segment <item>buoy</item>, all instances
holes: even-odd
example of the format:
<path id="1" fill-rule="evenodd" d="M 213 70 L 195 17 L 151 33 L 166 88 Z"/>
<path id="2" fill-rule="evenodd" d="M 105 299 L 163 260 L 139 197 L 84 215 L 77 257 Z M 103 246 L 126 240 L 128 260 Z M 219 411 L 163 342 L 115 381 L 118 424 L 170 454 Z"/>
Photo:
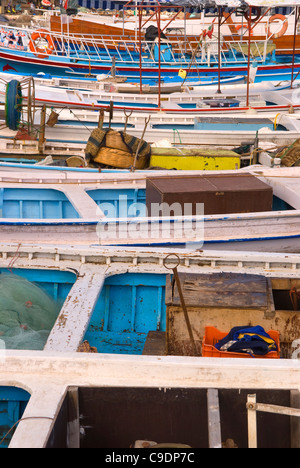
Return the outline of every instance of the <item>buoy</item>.
<path id="1" fill-rule="evenodd" d="M 5 112 L 5 118 L 7 127 L 12 130 L 17 130 L 20 124 L 21 116 L 21 108 L 23 99 L 22 94 L 21 83 L 16 80 L 12 80 L 6 84 L 6 89 Z"/>

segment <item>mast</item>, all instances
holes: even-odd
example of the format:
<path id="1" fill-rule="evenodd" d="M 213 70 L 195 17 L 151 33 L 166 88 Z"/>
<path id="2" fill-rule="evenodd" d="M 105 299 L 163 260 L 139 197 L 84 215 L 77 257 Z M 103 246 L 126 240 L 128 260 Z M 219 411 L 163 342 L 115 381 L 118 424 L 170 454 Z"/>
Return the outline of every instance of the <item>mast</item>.
<path id="1" fill-rule="evenodd" d="M 217 93 L 220 94 L 221 94 L 221 14 L 222 10 L 221 7 L 218 7 L 218 88 Z"/>
<path id="2" fill-rule="evenodd" d="M 295 13 L 294 28 L 293 47 L 293 54 L 292 65 L 291 82 L 291 86 L 289 87 L 293 88 L 294 75 L 295 61 L 296 40 L 297 31 L 297 27 L 299 12 L 298 6 L 296 6 L 295 9 Z"/>
<path id="3" fill-rule="evenodd" d="M 249 107 L 249 101 L 250 81 L 250 66 L 251 42 L 251 24 L 252 10 L 252 6 L 249 7 L 248 26 L 248 55 L 247 74 L 247 90 L 246 107 Z"/>
<path id="4" fill-rule="evenodd" d="M 142 94 L 142 53 L 142 12 L 141 8 L 138 8 L 139 20 L 139 63 L 140 81 L 140 94 Z"/>
<path id="5" fill-rule="evenodd" d="M 158 72 L 158 107 L 160 110 L 161 102 L 161 28 L 160 30 L 161 22 L 161 7 L 159 2 L 158 5 L 158 49 L 158 53 L 159 57 L 158 66 L 159 67 Z"/>

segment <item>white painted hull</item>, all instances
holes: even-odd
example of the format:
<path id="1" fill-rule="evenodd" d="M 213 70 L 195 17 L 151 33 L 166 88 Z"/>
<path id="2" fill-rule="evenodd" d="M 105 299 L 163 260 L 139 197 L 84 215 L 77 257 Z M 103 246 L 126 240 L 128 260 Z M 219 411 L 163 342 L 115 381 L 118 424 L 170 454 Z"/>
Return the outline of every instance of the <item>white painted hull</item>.
<path id="1" fill-rule="evenodd" d="M 51 220 L 40 222 L 29 219 L 22 223 L 15 220 L 0 220 L 1 231 L 0 236 L 0 242 L 10 241 L 18 243 L 35 243 L 38 237 L 40 244 L 62 244 L 104 246 L 114 245 L 118 246 L 140 246 L 165 248 L 170 247 L 181 249 L 232 251 L 244 251 L 300 253 L 300 212 L 298 218 L 298 223 L 291 228 L 287 226 L 283 230 L 278 228 L 277 224 L 271 219 L 266 218 L 264 223 L 256 225 L 258 233 L 251 238 L 247 229 L 238 229 L 229 224 L 228 229 L 232 235 L 221 238 L 214 236 L 215 228 L 204 222 L 204 243 L 201 235 L 191 241 L 189 237 L 183 237 L 173 236 L 162 238 L 158 241 L 150 236 L 136 239 L 117 239 L 113 237 L 102 240 L 97 234 L 97 222 L 85 220 L 80 224 L 77 219 L 68 223 Z M 290 219 L 282 217 L 280 221 L 287 224 Z"/>
<path id="2" fill-rule="evenodd" d="M 286 124 L 287 131 L 281 130 L 272 131 L 268 128 L 263 127 L 258 130 L 239 130 L 233 131 L 220 129 L 217 125 L 216 130 L 206 130 L 184 129 L 185 122 L 179 129 L 175 124 L 173 128 L 153 128 L 155 121 L 151 125 L 151 119 L 145 127 L 145 121 L 141 121 L 140 125 L 128 128 L 128 133 L 140 139 L 146 127 L 143 139 L 150 144 L 155 143 L 167 139 L 173 144 L 194 145 L 227 146 L 236 147 L 246 142 L 254 141 L 257 135 L 260 141 L 267 141 L 281 146 L 285 145 L 289 145 L 298 138 L 300 129 L 300 121 L 296 120 L 290 120 L 288 116 L 284 116 L 280 121 L 284 126 Z M 61 123 L 52 128 L 46 126 L 46 138 L 50 141 L 55 141 L 86 144 L 93 129 L 84 125 L 74 125 Z M 160 125 L 167 125 L 169 115 L 165 115 L 164 122 Z M 251 121 L 252 116 L 246 116 L 245 120 Z"/>
<path id="3" fill-rule="evenodd" d="M 172 388 L 197 389 L 234 389 L 238 391 L 251 389 L 252 395 L 255 390 L 283 390 L 298 391 L 300 375 L 299 359 L 224 359 L 200 357 L 168 356 L 146 356 L 78 353 L 77 349 L 82 340 L 106 278 L 124 273 L 167 274 L 163 263 L 164 258 L 175 250 L 138 249 L 96 248 L 51 245 L 47 246 L 8 243 L 1 246 L 0 268 L 15 268 L 20 269 L 36 269 L 54 271 L 71 271 L 77 273 L 77 279 L 61 310 L 43 351 L 5 350 L 0 361 L 1 386 L 16 386 L 27 390 L 31 395 L 21 422 L 17 427 L 10 444 L 10 448 L 43 448 L 47 446 L 52 429 L 59 415 L 68 390 L 76 388 L 143 388 L 160 389 L 165 392 Z M 299 281 L 300 256 L 294 255 L 248 252 L 205 252 L 177 251 L 180 261 L 179 273 L 194 273 L 209 274 L 218 272 L 264 275 L 267 279 L 282 278 Z"/>
<path id="4" fill-rule="evenodd" d="M 58 85 L 60 79 L 54 78 L 49 80 L 35 79 L 35 101 L 37 105 L 47 105 L 63 108 L 100 109 L 107 106 L 112 101 L 116 110 L 125 108 L 136 111 L 155 112 L 162 110 L 167 112 L 192 113 L 200 114 L 225 112 L 230 113 L 243 112 L 248 109 L 246 101 L 247 89 L 247 84 L 224 84 L 221 89 L 222 94 L 218 96 L 218 85 L 183 87 L 183 92 L 175 92 L 161 96 L 160 103 L 157 94 L 140 94 L 138 86 L 136 86 L 136 94 L 130 94 L 122 93 L 122 87 L 118 93 L 112 83 L 98 84 L 99 89 L 79 89 Z M 280 112 L 288 110 L 290 106 L 299 107 L 300 103 L 298 88 L 299 81 L 295 81 L 294 87 L 291 91 L 289 81 L 274 82 L 251 83 L 249 88 L 250 106 L 260 111 L 276 110 Z M 223 99 L 227 96 L 241 100 L 239 107 L 211 108 L 203 102 L 203 99 Z M 0 96 L 2 96 L 2 102 L 5 102 L 5 82 L 16 79 L 16 75 L 4 75 L 0 85 Z M 181 108 L 182 104 L 197 104 L 197 109 Z M 274 102 L 274 105 L 266 105 L 267 100 Z M 24 101 L 27 97 L 26 90 L 23 90 Z"/>
<path id="5" fill-rule="evenodd" d="M 93 245 L 158 245 L 177 245 L 183 248 L 202 249 L 204 240 L 204 248 L 228 249 L 257 250 L 280 252 L 299 252 L 300 238 L 300 190 L 298 180 L 299 168 L 269 170 L 255 166 L 247 170 L 272 186 L 274 194 L 293 206 L 296 210 L 261 213 L 239 214 L 222 216 L 214 215 L 188 219 L 192 222 L 189 230 L 177 230 L 167 224 L 160 224 L 159 229 L 159 236 L 148 218 L 137 218 L 130 221 L 107 219 L 89 195 L 85 191 L 97 188 L 109 189 L 124 188 L 145 188 L 145 180 L 149 172 L 100 174 L 87 173 L 80 175 L 79 171 L 65 172 L 37 169 L 22 173 L 9 171 L 1 173 L 0 187 L 31 188 L 49 188 L 62 191 L 80 216 L 79 219 L 1 219 L 0 241 L 5 242 L 9 240 L 16 242 L 35 242 L 37 237 L 41 243 Z M 151 171 L 151 178 L 175 173 L 171 171 Z M 127 228 L 120 233 L 120 226 L 131 226 L 131 232 L 136 232 L 135 225 L 143 234 L 129 234 Z M 103 237 L 103 225 L 113 226 L 113 230 Z M 206 174 L 210 171 L 182 171 L 182 174 Z"/>
<path id="6" fill-rule="evenodd" d="M 275 122 L 284 126 L 288 130 L 272 130 L 261 125 L 261 129 L 249 130 L 221 130 L 222 122 L 214 129 L 208 130 L 184 129 L 185 124 L 191 126 L 195 117 L 182 116 L 156 115 L 147 125 L 143 138 L 150 144 L 166 139 L 172 144 L 195 145 L 229 146 L 233 148 L 248 142 L 254 141 L 257 135 L 260 142 L 267 141 L 281 146 L 289 145 L 298 138 L 300 130 L 300 122 L 298 113 L 294 115 L 284 114 L 280 116 L 276 113 L 268 113 L 265 117 L 270 120 L 269 124 Z M 93 118 L 87 127 L 87 117 L 77 114 L 78 118 L 82 119 L 79 123 L 77 117 L 73 115 L 74 124 L 69 122 L 65 123 L 64 119 L 68 118 L 67 114 L 55 127 L 45 127 L 45 134 L 48 145 L 62 143 L 67 150 L 68 145 L 82 154 L 92 131 L 97 126 L 95 114 Z M 10 148 L 12 153 L 19 143 L 13 139 L 17 133 L 4 127 L 0 132 L 0 146 L 4 151 Z M 147 116 L 143 118 L 133 116 L 131 126 L 127 129 L 128 133 L 136 137 L 140 138 L 143 133 Z M 258 118 L 255 114 L 234 114 L 227 118 L 236 118 L 242 121 L 251 123 Z M 114 116 L 114 125 L 118 128 L 117 123 L 123 131 L 126 117 L 124 113 Z M 24 142 L 23 147 L 27 146 L 29 151 L 36 145 L 29 142 Z M 156 128 L 157 125 L 171 125 L 171 128 Z M 226 115 L 222 121 L 226 124 Z M 83 145 L 80 149 L 76 145 Z"/>

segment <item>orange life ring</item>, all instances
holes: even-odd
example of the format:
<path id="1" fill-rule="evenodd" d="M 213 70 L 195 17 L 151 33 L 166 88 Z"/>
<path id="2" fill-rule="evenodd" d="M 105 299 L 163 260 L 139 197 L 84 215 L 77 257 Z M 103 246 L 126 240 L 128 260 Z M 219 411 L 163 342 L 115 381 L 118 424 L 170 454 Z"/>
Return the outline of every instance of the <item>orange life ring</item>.
<path id="1" fill-rule="evenodd" d="M 288 21 L 286 20 L 286 16 L 280 14 L 276 14 L 272 16 L 271 17 L 269 21 L 269 26 L 267 23 L 265 28 L 266 32 L 268 38 L 272 36 L 275 39 L 282 37 L 286 32 L 288 28 Z M 282 27 L 280 31 L 278 33 L 274 34 L 271 33 L 270 28 L 270 24 L 276 20 L 280 20 L 283 21 Z"/>
<path id="2" fill-rule="evenodd" d="M 53 50 L 55 49 L 55 45 L 53 40 L 51 36 L 47 30 L 41 29 L 31 34 L 31 38 L 29 44 L 29 48 L 31 52 L 39 58 L 44 58 L 52 54 Z M 46 40 L 48 44 L 47 48 L 42 48 L 38 47 L 35 43 L 36 40 L 42 38 Z"/>
<path id="3" fill-rule="evenodd" d="M 239 29 L 245 29 L 248 33 L 248 28 L 244 26 L 240 25 L 236 26 L 237 33 L 238 32 L 241 30 Z M 251 27 L 250 32 L 250 36 L 253 36 L 253 30 Z"/>

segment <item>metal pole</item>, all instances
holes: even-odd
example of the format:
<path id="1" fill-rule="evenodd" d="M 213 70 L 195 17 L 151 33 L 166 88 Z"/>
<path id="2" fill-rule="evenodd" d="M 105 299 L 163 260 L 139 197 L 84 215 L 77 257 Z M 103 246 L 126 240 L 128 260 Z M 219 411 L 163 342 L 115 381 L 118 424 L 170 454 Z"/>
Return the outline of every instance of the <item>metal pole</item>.
<path id="1" fill-rule="evenodd" d="M 46 117 L 46 106 L 44 105 L 42 106 L 41 115 L 41 122 L 40 129 L 39 140 L 38 144 L 39 154 L 43 154 L 45 139 L 45 135 Z"/>
<path id="2" fill-rule="evenodd" d="M 139 69 L 140 75 L 140 93 L 141 95 L 143 91 L 142 90 L 142 41 L 141 37 L 142 31 L 141 32 L 142 26 L 142 18 L 141 16 L 142 12 L 141 8 L 138 9 L 139 15 L 139 65 L 140 71 Z"/>
<path id="3" fill-rule="evenodd" d="M 249 9 L 248 26 L 248 58 L 247 77 L 247 92 L 246 107 L 249 107 L 249 102 L 250 82 L 250 69 L 251 41 L 251 20 L 252 12 L 252 8 L 250 5 Z"/>
<path id="4" fill-rule="evenodd" d="M 192 328 L 190 322 L 188 313 L 183 294 L 180 280 L 177 268 L 180 264 L 180 260 L 177 254 L 169 254 L 164 258 L 163 262 L 164 266 L 168 269 L 172 269 L 174 276 L 180 299 L 182 309 L 183 309 L 185 320 L 187 327 L 194 354 L 195 356 L 199 356 L 193 334 Z M 170 268 L 167 264 L 166 262 L 171 256 L 176 257 L 176 264 L 175 266 Z"/>
<path id="5" fill-rule="evenodd" d="M 221 30 L 221 9 L 222 8 L 218 7 L 218 89 L 217 93 L 220 94 L 221 94 Z"/>
<path id="6" fill-rule="evenodd" d="M 292 65 L 291 84 L 291 89 L 293 86 L 294 76 L 295 58 L 296 40 L 297 29 L 298 15 L 298 7 L 295 7 L 295 17 L 294 28 L 293 47 L 293 56 Z"/>
<path id="7" fill-rule="evenodd" d="M 98 126 L 98 128 L 102 129 L 104 120 L 104 111 L 105 113 L 104 109 L 101 109 L 99 113 Z"/>
<path id="8" fill-rule="evenodd" d="M 158 71 L 158 109 L 160 109 L 161 103 L 161 31 L 160 26 L 161 28 L 160 22 L 161 12 L 161 8 L 159 4 L 158 9 L 158 33 L 159 49 L 158 54 L 159 52 L 159 61 L 158 66 L 159 64 Z"/>

